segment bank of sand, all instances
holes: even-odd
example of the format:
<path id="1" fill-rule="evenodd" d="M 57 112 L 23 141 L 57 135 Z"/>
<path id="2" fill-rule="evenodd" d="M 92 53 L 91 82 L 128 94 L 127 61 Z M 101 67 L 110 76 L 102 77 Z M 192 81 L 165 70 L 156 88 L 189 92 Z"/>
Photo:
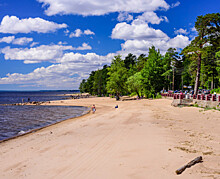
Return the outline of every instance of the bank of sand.
<path id="1" fill-rule="evenodd" d="M 171 106 L 171 100 L 163 99 L 157 100 L 115 101 L 115 99 L 105 98 L 86 98 L 88 99 L 68 100 L 57 102 L 51 102 L 50 105 L 77 105 L 90 106 L 96 103 L 97 110 L 95 114 L 91 113 L 82 117 L 75 119 L 71 119 L 43 129 L 37 132 L 20 137 L 15 139 L 0 143 L 0 178 L 29 178 L 33 179 L 38 178 L 55 178 L 110 179 L 115 178 L 119 179 L 128 178 L 152 179 L 191 178 L 220 178 L 220 112 L 212 110 L 204 111 L 203 109 L 191 107 L 177 108 Z M 190 168 L 185 170 L 181 175 L 177 176 L 174 171 L 201 154 L 205 162 L 197 164 Z M 113 108 L 116 104 L 120 105 L 118 109 Z"/>

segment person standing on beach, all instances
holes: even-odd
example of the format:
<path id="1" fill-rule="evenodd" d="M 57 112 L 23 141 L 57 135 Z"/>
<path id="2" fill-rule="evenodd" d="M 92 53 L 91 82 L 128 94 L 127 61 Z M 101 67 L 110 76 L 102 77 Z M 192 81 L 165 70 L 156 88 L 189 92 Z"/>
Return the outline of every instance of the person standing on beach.
<path id="1" fill-rule="evenodd" d="M 95 105 L 93 103 L 92 109 L 93 115 L 95 113 L 96 109 Z"/>

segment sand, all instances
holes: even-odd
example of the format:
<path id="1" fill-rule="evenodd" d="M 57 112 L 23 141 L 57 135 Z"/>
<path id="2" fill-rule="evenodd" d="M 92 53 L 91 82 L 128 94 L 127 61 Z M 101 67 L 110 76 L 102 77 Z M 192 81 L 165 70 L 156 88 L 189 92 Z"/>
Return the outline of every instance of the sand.
<path id="1" fill-rule="evenodd" d="M 190 107 L 177 108 L 170 105 L 172 101 L 167 99 L 123 101 L 116 102 L 115 99 L 105 98 L 88 98 L 84 99 L 69 100 L 52 102 L 50 105 L 73 105 L 90 106 L 95 103 L 97 110 L 95 114 L 91 113 L 75 119 L 70 119 L 60 123 L 21 137 L 0 143 L 0 178 L 4 179 L 11 178 L 59 178 L 106 179 L 110 179 L 114 178 L 121 179 L 125 178 L 156 179 L 188 178 L 192 179 L 203 178 L 220 178 L 220 112 L 213 110 L 204 110 L 200 108 Z M 203 156 L 203 163 L 199 163 L 187 169 L 180 175 L 175 175 L 175 170 L 181 167 L 198 156 Z M 113 108 L 118 103 L 119 109 Z"/>

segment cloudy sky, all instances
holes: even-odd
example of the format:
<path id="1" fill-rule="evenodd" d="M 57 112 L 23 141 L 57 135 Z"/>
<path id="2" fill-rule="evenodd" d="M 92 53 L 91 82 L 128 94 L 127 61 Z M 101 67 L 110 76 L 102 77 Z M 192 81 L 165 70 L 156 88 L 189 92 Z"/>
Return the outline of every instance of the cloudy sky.
<path id="1" fill-rule="evenodd" d="M 78 89 L 79 84 L 83 78 L 87 78 L 90 72 L 93 70 L 101 69 L 103 65 L 111 63 L 111 59 L 116 55 L 120 53 L 123 57 L 130 53 L 138 55 L 142 53 L 147 54 L 149 49 L 153 44 L 157 49 L 158 47 L 163 55 L 169 47 L 174 47 L 180 50 L 189 44 L 196 34 L 194 27 L 196 16 L 219 12 L 220 3 L 219 0 L 153 0 L 50 0 L 0 0 L 0 90 L 31 90 L 54 89 Z"/>

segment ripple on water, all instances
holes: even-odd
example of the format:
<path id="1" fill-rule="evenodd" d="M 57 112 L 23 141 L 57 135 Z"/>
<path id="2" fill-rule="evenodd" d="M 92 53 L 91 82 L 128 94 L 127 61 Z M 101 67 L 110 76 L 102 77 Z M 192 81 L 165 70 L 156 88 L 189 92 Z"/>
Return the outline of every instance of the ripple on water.
<path id="1" fill-rule="evenodd" d="M 73 106 L 0 106 L 0 140 L 3 140 L 23 133 L 28 131 L 50 125 L 55 123 L 66 119 L 83 115 L 85 112 L 89 110 L 87 107 Z"/>

